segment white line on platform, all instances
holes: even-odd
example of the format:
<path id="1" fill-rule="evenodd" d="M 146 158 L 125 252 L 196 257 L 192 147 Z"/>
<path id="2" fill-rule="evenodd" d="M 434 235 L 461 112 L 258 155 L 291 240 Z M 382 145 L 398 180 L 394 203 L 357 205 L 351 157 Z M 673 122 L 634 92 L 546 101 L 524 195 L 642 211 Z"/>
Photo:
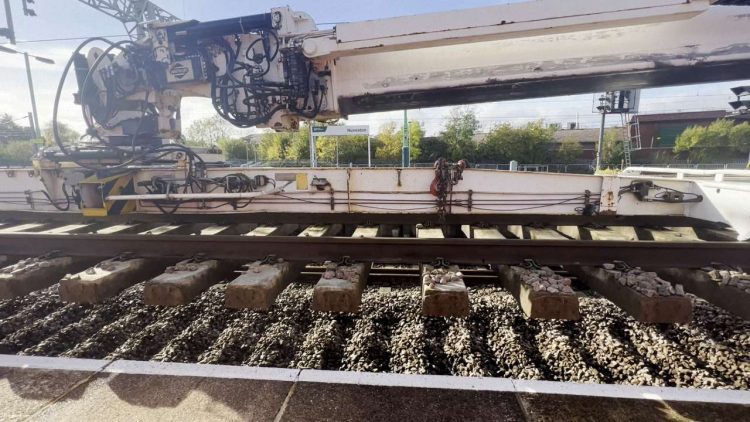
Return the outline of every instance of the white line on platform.
<path id="1" fill-rule="evenodd" d="M 132 361 L 122 360 L 114 361 L 30 356 L 0 355 L 0 367 L 74 371 L 85 371 L 118 374 L 132 374 L 256 380 L 288 382 L 299 382 L 397 387 L 507 392 L 518 393 L 568 395 L 666 401 L 721 403 L 750 405 L 750 391 L 697 389 L 664 387 L 647 387 L 603 384 L 583 384 L 563 382 L 520 380 L 501 378 L 464 377 L 435 375 L 421 375 L 333 371 L 198 364 Z"/>
<path id="2" fill-rule="evenodd" d="M 181 376 L 232 379 L 245 379 L 279 381 L 296 381 L 301 370 L 295 369 L 275 368 L 240 366 L 198 364 L 163 362 L 117 360 L 103 370 L 107 373 L 118 373 L 152 375 Z"/>
<path id="3" fill-rule="evenodd" d="M 112 362 L 112 361 L 92 359 L 65 358 L 51 357 L 5 355 L 0 354 L 0 367 L 38 369 L 60 370 L 73 371 L 82 371 L 99 372 Z"/>
<path id="4" fill-rule="evenodd" d="M 501 391 L 514 392 L 514 386 L 511 380 L 506 378 L 495 378 L 461 377 L 442 375 L 419 375 L 384 373 L 351 372 L 337 371 L 312 370 L 305 369 L 300 373 L 299 382 L 350 384 L 380 386 L 451 389 L 462 390 L 489 391 Z"/>
<path id="5" fill-rule="evenodd" d="M 605 384 L 586 384 L 562 382 L 527 380 L 512 380 L 515 387 L 516 392 L 525 393 L 552 394 L 618 398 L 646 400 L 692 402 L 699 402 L 745 404 L 750 404 L 750 391 L 703 389 L 664 387 L 652 387 Z"/>

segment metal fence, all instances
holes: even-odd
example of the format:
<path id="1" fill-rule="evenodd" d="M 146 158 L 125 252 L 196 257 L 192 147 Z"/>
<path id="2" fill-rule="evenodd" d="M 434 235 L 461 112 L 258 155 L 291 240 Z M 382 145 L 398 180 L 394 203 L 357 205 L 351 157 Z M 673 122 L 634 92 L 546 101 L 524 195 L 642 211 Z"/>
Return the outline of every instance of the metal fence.
<path id="1" fill-rule="evenodd" d="M 565 163 L 518 163 L 518 171 L 525 172 L 569 173 L 578 174 L 594 174 L 594 163 L 575 163 L 571 164 Z M 656 167 L 698 169 L 746 169 L 748 165 L 746 162 L 722 163 L 711 163 L 695 164 L 684 162 L 676 162 L 672 163 L 633 163 L 632 167 Z M 241 164 L 242 167 L 310 167 L 310 160 L 283 160 L 279 161 L 260 161 Z M 479 163 L 472 166 L 474 168 L 496 170 L 510 170 L 510 163 L 499 163 L 493 164 Z M 371 167 L 400 167 L 400 162 L 384 161 L 373 161 Z M 338 168 L 363 168 L 368 167 L 367 163 L 354 162 L 350 163 L 339 163 Z M 333 168 L 337 167 L 335 162 L 319 161 L 317 167 L 326 168 Z M 411 163 L 411 167 L 420 168 L 432 168 L 435 163 Z M 622 163 L 603 164 L 604 169 L 623 169 Z"/>
<path id="2" fill-rule="evenodd" d="M 744 162 L 736 162 L 734 163 L 718 163 L 700 164 L 680 163 L 658 164 L 633 164 L 634 167 L 644 167 L 648 166 L 653 167 L 679 168 L 692 169 L 705 169 L 709 170 L 714 169 L 726 169 L 730 170 L 737 169 L 748 169 L 748 163 Z"/>

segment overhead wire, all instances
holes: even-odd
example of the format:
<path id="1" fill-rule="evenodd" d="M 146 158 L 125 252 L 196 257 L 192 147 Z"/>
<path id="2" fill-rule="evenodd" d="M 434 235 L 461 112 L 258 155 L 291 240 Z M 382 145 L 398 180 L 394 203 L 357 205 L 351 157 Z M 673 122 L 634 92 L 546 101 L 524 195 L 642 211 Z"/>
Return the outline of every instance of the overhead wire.
<path id="1" fill-rule="evenodd" d="M 71 41 L 84 40 L 92 38 L 99 38 L 97 37 L 106 38 L 113 38 L 130 37 L 126 34 L 116 34 L 114 35 L 101 35 L 91 36 L 71 37 L 51 38 L 47 39 L 25 40 L 16 40 L 16 44 L 35 43 L 50 42 Z M 5 44 L 0 44 L 1 45 Z"/>

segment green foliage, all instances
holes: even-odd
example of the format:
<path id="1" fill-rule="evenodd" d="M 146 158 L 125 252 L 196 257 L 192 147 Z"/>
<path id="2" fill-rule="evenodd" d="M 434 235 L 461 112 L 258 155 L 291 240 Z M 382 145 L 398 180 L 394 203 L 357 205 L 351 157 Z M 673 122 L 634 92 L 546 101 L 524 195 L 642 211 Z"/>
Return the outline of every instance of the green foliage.
<path id="1" fill-rule="evenodd" d="M 376 138 L 377 142 L 377 148 L 374 155 L 376 159 L 381 160 L 396 161 L 400 162 L 403 142 L 403 131 L 393 122 L 388 122 L 381 126 Z"/>
<path id="2" fill-rule="evenodd" d="M 304 124 L 297 132 L 267 132 L 262 135 L 259 145 L 259 157 L 265 160 L 273 161 L 292 160 L 296 161 L 309 160 L 309 128 Z M 321 136 L 317 138 L 317 153 L 319 161 L 336 163 L 336 147 L 338 142 L 339 164 L 344 165 L 351 163 L 367 163 L 367 136 L 359 135 L 355 136 L 325 137 Z M 373 157 L 394 163 L 400 163 L 402 143 L 402 129 L 394 123 L 389 123 L 383 126 L 371 143 Z M 411 159 L 416 159 L 421 151 L 421 141 L 424 135 L 424 131 L 419 122 L 409 122 L 409 128 L 411 139 Z"/>
<path id="3" fill-rule="evenodd" d="M 338 143 L 339 164 L 344 165 L 356 162 L 363 163 L 367 163 L 367 143 L 368 137 L 364 135 L 356 136 L 322 137 L 317 138 L 317 143 L 318 159 L 321 161 L 327 161 L 332 163 L 336 163 L 336 148 Z"/>
<path id="4" fill-rule="evenodd" d="M 414 161 L 421 155 L 422 145 L 422 140 L 424 137 L 425 132 L 423 128 L 421 123 L 417 121 L 410 121 L 408 126 L 409 130 L 410 144 L 410 160 Z"/>
<path id="5" fill-rule="evenodd" d="M 309 128 L 305 125 L 301 125 L 299 130 L 295 132 L 267 132 L 263 134 L 258 149 L 259 158 L 270 161 L 287 160 L 293 160 L 297 161 L 304 160 L 309 160 Z"/>
<path id="6" fill-rule="evenodd" d="M 696 163 L 732 160 L 741 154 L 750 153 L 750 126 L 747 122 L 737 125 L 726 119 L 719 119 L 706 127 L 698 126 L 692 126 L 688 128 L 677 138 L 674 149 L 674 153 L 687 153 L 690 161 Z"/>
<path id="7" fill-rule="evenodd" d="M 381 126 L 380 130 L 376 136 L 376 143 L 375 158 L 379 160 L 390 161 L 396 163 L 400 163 L 402 158 L 403 142 L 403 126 L 399 127 L 392 121 Z M 424 136 L 424 130 L 420 122 L 416 121 L 412 121 L 408 123 L 410 154 L 410 160 L 417 160 L 420 156 L 422 150 L 421 143 Z"/>
<path id="8" fill-rule="evenodd" d="M 183 134 L 183 139 L 186 145 L 197 146 L 214 146 L 218 144 L 219 140 L 232 138 L 236 135 L 234 127 L 220 116 L 216 115 L 207 118 L 199 119 L 193 122 Z"/>
<path id="9" fill-rule="evenodd" d="M 292 133 L 285 150 L 286 158 L 292 160 L 301 161 L 310 159 L 309 136 L 309 130 L 306 126 L 302 126 L 297 132 Z"/>
<path id="10" fill-rule="evenodd" d="M 13 118 L 10 114 L 5 113 L 0 116 L 0 131 L 17 131 L 22 128 L 17 124 L 15 122 Z"/>
<path id="11" fill-rule="evenodd" d="M 569 138 L 563 140 L 557 153 L 557 160 L 561 163 L 566 163 L 564 164 L 572 163 L 578 160 L 581 156 L 583 152 L 583 149 L 580 143 L 574 139 Z"/>
<path id="12" fill-rule="evenodd" d="M 456 107 L 451 110 L 440 136 L 447 143 L 449 156 L 447 158 L 454 161 L 465 159 L 471 162 L 475 161 L 476 155 L 476 146 L 473 137 L 480 127 L 480 124 L 475 112 L 472 108 L 464 107 Z"/>
<path id="13" fill-rule="evenodd" d="M 12 141 L 0 146 L 0 165 L 5 166 L 23 166 L 31 164 L 31 159 L 35 151 L 34 141 Z"/>
<path id="14" fill-rule="evenodd" d="M 729 137 L 730 146 L 735 150 L 740 153 L 746 154 L 750 154 L 750 123 L 745 122 L 741 124 L 736 125 L 732 128 L 730 132 Z"/>
<path id="15" fill-rule="evenodd" d="M 433 162 L 440 158 L 445 158 L 449 157 L 449 147 L 447 143 L 444 139 L 437 137 L 429 137 L 421 140 L 420 145 L 421 150 L 417 157 L 413 160 L 416 162 L 423 163 Z"/>
<path id="16" fill-rule="evenodd" d="M 237 138 L 232 139 L 222 139 L 218 140 L 218 145 L 227 160 L 245 160 L 252 155 L 252 152 L 248 152 L 249 145 L 245 140 Z"/>
<path id="17" fill-rule="evenodd" d="M 545 163 L 549 158 L 550 147 L 555 129 L 551 128 L 545 128 L 542 122 L 535 122 L 516 129 L 509 124 L 501 124 L 492 128 L 478 149 L 479 155 L 483 161 L 496 163 L 514 160 L 524 163 Z"/>
<path id="18" fill-rule="evenodd" d="M 278 160 L 283 160 L 287 158 L 287 151 L 291 143 L 292 135 L 291 133 L 281 132 L 267 132 L 262 135 L 259 147 L 259 155 L 265 160 L 275 161 Z"/>
<path id="19" fill-rule="evenodd" d="M 58 121 L 58 132 L 63 143 L 68 144 L 74 143 L 80 139 L 81 135 L 76 131 L 64 123 Z M 47 146 L 55 145 L 55 140 L 53 132 L 53 127 L 52 122 L 48 122 L 42 130 L 44 140 L 44 144 Z"/>
<path id="20" fill-rule="evenodd" d="M 624 159 L 624 140 L 620 129 L 610 129 L 605 132 L 602 151 L 602 161 L 603 165 L 612 165 L 619 166 Z"/>

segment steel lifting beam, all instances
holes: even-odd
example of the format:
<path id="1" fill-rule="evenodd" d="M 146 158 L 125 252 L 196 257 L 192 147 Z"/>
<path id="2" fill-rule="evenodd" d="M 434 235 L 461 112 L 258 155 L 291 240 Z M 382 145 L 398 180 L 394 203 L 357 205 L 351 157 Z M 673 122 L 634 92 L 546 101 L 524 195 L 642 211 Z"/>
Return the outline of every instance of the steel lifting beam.
<path id="1" fill-rule="evenodd" d="M 345 256 L 354 260 L 401 263 L 426 262 L 442 257 L 452 262 L 467 264 L 516 264 L 530 257 L 545 265 L 597 265 L 614 260 L 624 261 L 634 266 L 653 267 L 701 267 L 715 262 L 746 267 L 750 266 L 750 242 L 663 242 L 643 241 L 633 242 L 611 241 L 527 240 L 441 239 L 392 238 L 292 237 L 201 236 L 161 235 L 156 239 L 135 235 L 107 235 L 75 234 L 64 236 L 29 233 L 0 233 L 0 254 L 32 256 L 56 250 L 72 256 L 107 257 L 131 251 L 141 257 L 184 258 L 203 253 L 215 259 L 250 260 L 270 255 L 275 255 L 291 261 L 320 261 Z"/>

